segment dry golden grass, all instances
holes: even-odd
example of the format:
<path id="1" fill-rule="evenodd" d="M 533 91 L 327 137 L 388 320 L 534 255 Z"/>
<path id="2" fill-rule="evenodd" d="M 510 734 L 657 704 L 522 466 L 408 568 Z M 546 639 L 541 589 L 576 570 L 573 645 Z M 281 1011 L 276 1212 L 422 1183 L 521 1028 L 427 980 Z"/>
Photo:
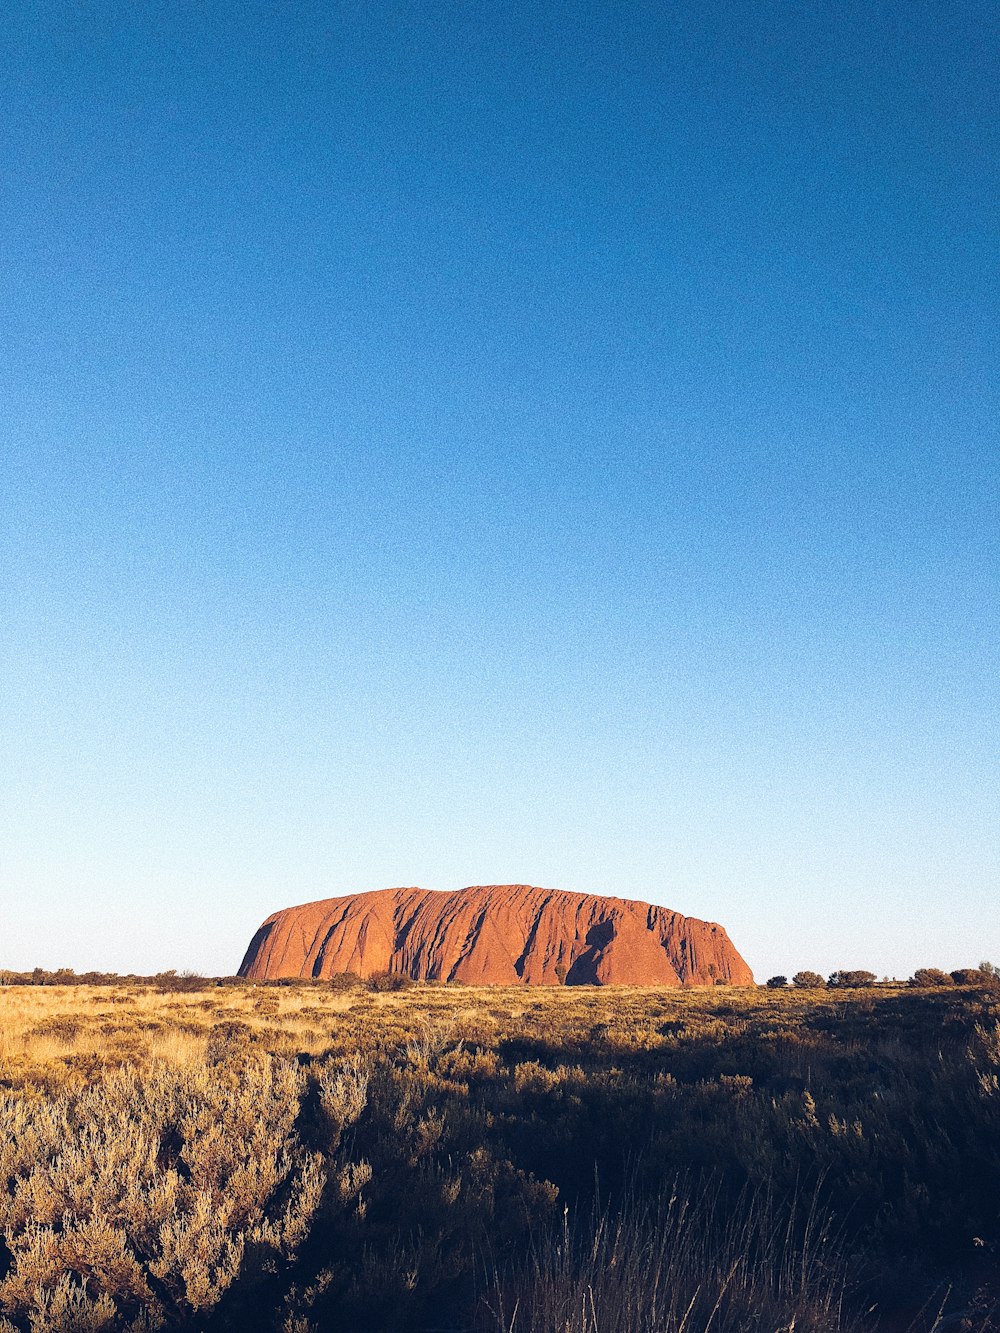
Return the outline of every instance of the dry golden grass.
<path id="1" fill-rule="evenodd" d="M 147 1333 L 154 1328 L 271 1329 L 286 1333 L 459 1328 L 524 1333 L 740 1333 L 794 1325 L 799 1333 L 847 1333 L 851 1310 L 906 1304 L 924 1272 L 939 1272 L 976 1314 L 968 1329 L 990 1328 L 971 1264 L 1000 1248 L 1000 1004 L 995 990 L 837 990 L 410 987 L 396 991 L 328 984 L 147 984 L 0 986 L 0 1333 Z M 607 1272 L 622 1246 L 633 1258 Z"/>
<path id="2" fill-rule="evenodd" d="M 801 1047 L 809 1042 L 802 1019 L 836 1021 L 837 1015 L 850 1013 L 854 1022 L 914 993 L 904 987 L 855 992 L 729 988 L 674 990 L 635 988 L 514 988 L 419 985 L 380 994 L 364 988 L 332 989 L 321 984 L 206 986 L 181 993 L 141 985 L 101 986 L 0 986 L 0 1085 L 53 1087 L 92 1079 L 101 1068 L 162 1062 L 177 1066 L 204 1059 L 210 1039 L 228 1024 L 245 1025 L 247 1037 L 274 1055 L 311 1059 L 403 1045 L 429 1033 L 493 1047 L 509 1039 L 543 1041 L 555 1035 L 564 1046 L 588 1042 L 596 1032 L 603 1047 L 632 1053 L 718 1038 L 731 1041 L 752 1031 L 757 1039 Z"/>
<path id="3" fill-rule="evenodd" d="M 0 986 L 0 1080 L 10 1086 L 33 1082 L 49 1087 L 92 1077 L 96 1069 L 128 1063 L 141 1066 L 158 1061 L 181 1065 L 202 1059 L 213 1028 L 230 1021 L 246 1024 L 274 1053 L 319 1055 L 330 1047 L 331 1026 L 356 1003 L 349 994 L 339 991 L 310 996 L 305 1004 L 300 991 L 269 989 L 215 989 L 177 994 L 158 992 L 142 987 Z M 392 1000 L 393 996 L 366 996 L 371 1009 Z"/>

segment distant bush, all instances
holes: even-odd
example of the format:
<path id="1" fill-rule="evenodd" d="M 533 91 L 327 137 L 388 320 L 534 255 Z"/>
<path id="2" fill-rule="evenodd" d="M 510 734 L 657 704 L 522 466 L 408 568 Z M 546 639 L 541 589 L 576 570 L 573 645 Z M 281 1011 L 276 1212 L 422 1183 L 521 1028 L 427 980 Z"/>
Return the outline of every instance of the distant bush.
<path id="1" fill-rule="evenodd" d="M 826 983 L 823 977 L 814 971 L 803 970 L 796 973 L 792 979 L 792 984 L 796 987 L 806 989 L 812 989 L 825 987 Z"/>
<path id="2" fill-rule="evenodd" d="M 361 979 L 355 972 L 344 972 L 342 973 L 335 973 L 325 979 L 329 989 L 336 991 L 356 989 L 362 985 Z"/>
<path id="3" fill-rule="evenodd" d="M 788 980 L 786 976 L 778 974 L 772 977 L 766 982 L 767 988 L 776 989 L 785 988 L 788 984 Z"/>
<path id="4" fill-rule="evenodd" d="M 218 1022 L 214 1024 L 210 1030 L 206 1050 L 206 1060 L 211 1065 L 217 1064 L 234 1052 L 244 1057 L 250 1045 L 259 1043 L 260 1035 L 247 1023 L 237 1019 Z"/>
<path id="5" fill-rule="evenodd" d="M 842 970 L 834 971 L 830 976 L 827 984 L 832 987 L 847 988 L 859 988 L 873 986 L 877 979 L 875 974 L 868 970 Z"/>
<path id="6" fill-rule="evenodd" d="M 414 985 L 413 979 L 404 974 L 384 971 L 372 974 L 367 979 L 367 986 L 370 992 L 380 993 L 401 991 Z"/>
<path id="7" fill-rule="evenodd" d="M 36 1037 L 50 1037 L 71 1045 L 85 1027 L 82 1018 L 70 1015 L 59 1015 L 36 1024 L 31 1030 L 31 1036 Z"/>
<path id="8" fill-rule="evenodd" d="M 94 971 L 79 973 L 67 968 L 48 970 L 39 967 L 28 971 L 19 972 L 8 969 L 0 969 L 0 986 L 143 986 L 166 992 L 198 991 L 209 987 L 240 986 L 275 983 L 250 983 L 245 978 L 234 976 L 211 978 L 189 971 L 178 973 L 173 969 L 150 976 L 98 972 Z"/>
<path id="9" fill-rule="evenodd" d="M 174 970 L 170 970 L 154 975 L 149 982 L 157 989 L 171 993 L 182 993 L 198 991 L 203 989 L 209 984 L 205 977 L 191 971 L 185 971 L 179 974 Z"/>
<path id="10" fill-rule="evenodd" d="M 955 970 L 950 973 L 951 978 L 954 983 L 960 985 L 982 985 L 987 983 L 989 976 L 978 968 L 965 968 Z"/>
<path id="11" fill-rule="evenodd" d="M 1000 978 L 995 971 L 990 968 L 985 969 L 981 966 L 974 968 L 965 968 L 952 971 L 949 975 L 954 984 L 996 987 L 1000 986 Z"/>
<path id="12" fill-rule="evenodd" d="M 910 980 L 909 984 L 918 987 L 930 987 L 954 984 L 954 979 L 949 973 L 937 968 L 921 968 L 916 970 Z"/>

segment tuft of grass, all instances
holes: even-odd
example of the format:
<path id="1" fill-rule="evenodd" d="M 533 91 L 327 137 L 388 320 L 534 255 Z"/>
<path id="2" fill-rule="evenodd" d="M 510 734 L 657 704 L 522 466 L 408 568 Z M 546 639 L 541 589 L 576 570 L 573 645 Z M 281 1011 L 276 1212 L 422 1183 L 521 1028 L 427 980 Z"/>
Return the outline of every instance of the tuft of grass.
<path id="1" fill-rule="evenodd" d="M 645 1203 L 635 1185 L 617 1206 L 595 1204 L 584 1224 L 572 1219 L 567 1207 L 558 1226 L 532 1231 L 527 1251 L 491 1267 L 488 1329 L 509 1333 L 734 1333 L 751 1328 L 798 1329 L 802 1333 L 842 1333 L 859 1325 L 844 1313 L 848 1266 L 840 1239 L 816 1192 L 780 1201 L 763 1189 L 749 1190 L 729 1200 L 717 1179 L 679 1179 L 664 1195 Z"/>

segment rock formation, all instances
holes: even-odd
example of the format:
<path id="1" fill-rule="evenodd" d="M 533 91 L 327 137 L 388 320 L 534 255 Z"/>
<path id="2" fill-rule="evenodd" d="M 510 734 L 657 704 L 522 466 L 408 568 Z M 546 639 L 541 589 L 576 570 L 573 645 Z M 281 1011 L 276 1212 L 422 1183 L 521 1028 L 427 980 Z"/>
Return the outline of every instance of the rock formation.
<path id="1" fill-rule="evenodd" d="M 278 911 L 264 922 L 251 942 L 239 972 L 247 978 L 324 977 L 351 971 L 364 978 L 383 971 L 419 979 L 495 985 L 619 984 L 670 987 L 726 982 L 738 985 L 753 984 L 752 973 L 720 925 L 687 918 L 671 910 L 641 902 L 515 885 L 468 888 L 451 893 L 399 888 L 328 899 Z"/>

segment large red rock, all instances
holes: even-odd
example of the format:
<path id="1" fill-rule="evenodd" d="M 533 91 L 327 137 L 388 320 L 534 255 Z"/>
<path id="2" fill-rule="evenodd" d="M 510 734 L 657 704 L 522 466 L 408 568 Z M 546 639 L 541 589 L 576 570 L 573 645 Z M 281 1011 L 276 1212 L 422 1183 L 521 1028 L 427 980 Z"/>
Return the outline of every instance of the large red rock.
<path id="1" fill-rule="evenodd" d="M 656 986 L 709 985 L 719 980 L 737 985 L 753 984 L 752 972 L 731 943 L 723 927 L 641 902 L 518 885 L 471 887 L 450 894 L 413 888 L 390 889 L 324 900 L 281 910 L 268 918 L 253 937 L 239 972 L 248 978 L 325 977 L 350 971 L 364 977 L 384 971 L 419 979 L 495 985 L 619 984 Z"/>

